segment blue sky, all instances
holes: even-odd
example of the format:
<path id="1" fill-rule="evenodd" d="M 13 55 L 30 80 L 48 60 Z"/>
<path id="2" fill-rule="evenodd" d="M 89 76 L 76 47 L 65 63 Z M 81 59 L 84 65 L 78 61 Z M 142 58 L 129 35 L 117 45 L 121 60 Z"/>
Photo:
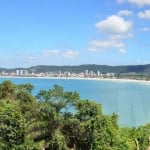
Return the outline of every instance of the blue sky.
<path id="1" fill-rule="evenodd" d="M 107 1 L 101 0 L 2 0 L 0 3 L 0 67 L 14 68 L 15 67 L 28 67 L 38 65 L 71 65 L 90 64 L 113 65 L 144 64 L 150 63 L 150 0 L 111 0 Z"/>

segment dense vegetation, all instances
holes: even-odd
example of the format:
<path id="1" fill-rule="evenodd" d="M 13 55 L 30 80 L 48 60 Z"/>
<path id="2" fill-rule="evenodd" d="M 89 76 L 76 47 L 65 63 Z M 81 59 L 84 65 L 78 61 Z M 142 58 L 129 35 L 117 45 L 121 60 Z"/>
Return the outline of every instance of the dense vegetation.
<path id="1" fill-rule="evenodd" d="M 150 135 L 150 125 L 148 124 L 144 126 L 130 128 L 128 127 L 119 127 L 116 114 L 107 115 L 103 114 L 101 105 L 89 100 L 81 100 L 79 95 L 75 92 L 64 91 L 62 87 L 55 85 L 53 89 L 45 90 L 41 90 L 35 97 L 32 93 L 33 85 L 29 84 L 15 85 L 9 81 L 5 81 L 0 84 L 0 149 L 3 150 L 70 150 L 145 150 L 148 146 L 148 139 Z"/>
<path id="2" fill-rule="evenodd" d="M 0 68 L 0 71 L 4 71 L 11 72 L 16 70 L 17 69 L 25 69 L 29 71 L 30 73 L 35 72 L 35 73 L 39 73 L 44 72 L 42 73 L 49 72 L 56 72 L 60 71 L 64 72 L 67 71 L 76 73 L 85 72 L 85 70 L 91 70 L 95 72 L 100 71 L 103 73 L 112 73 L 112 72 L 117 74 L 124 73 L 134 72 L 140 74 L 149 74 L 150 72 L 150 64 L 144 65 L 135 65 L 119 66 L 115 66 L 99 65 L 94 65 L 90 64 L 88 65 L 71 66 L 45 66 L 43 65 L 30 67 L 28 68 L 18 68 L 12 69 Z"/>

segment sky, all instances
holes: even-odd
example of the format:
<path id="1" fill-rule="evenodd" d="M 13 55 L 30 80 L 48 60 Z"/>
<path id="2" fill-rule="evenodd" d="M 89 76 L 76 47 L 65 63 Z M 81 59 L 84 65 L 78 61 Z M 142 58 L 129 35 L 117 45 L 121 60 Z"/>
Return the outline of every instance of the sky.
<path id="1" fill-rule="evenodd" d="M 88 64 L 111 65 L 125 65 L 150 64 L 150 0 L 1 0 L 0 3 L 0 68 L 6 68 L 27 67 L 39 65 L 75 65 Z"/>

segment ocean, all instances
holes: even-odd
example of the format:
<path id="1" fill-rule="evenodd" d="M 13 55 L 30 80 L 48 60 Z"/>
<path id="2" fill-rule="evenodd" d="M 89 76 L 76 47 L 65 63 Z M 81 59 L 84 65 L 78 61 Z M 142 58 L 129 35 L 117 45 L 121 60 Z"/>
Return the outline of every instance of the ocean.
<path id="1" fill-rule="evenodd" d="M 1 76 L 0 81 L 1 82 L 5 80 L 9 80 L 16 84 L 20 84 L 29 83 L 33 84 L 34 86 L 33 94 L 37 94 L 40 90 L 53 88 L 54 85 L 59 85 L 63 87 L 65 92 L 66 91 L 75 91 L 79 93 L 81 98 L 81 99 L 85 100 L 86 99 L 92 100 L 100 104 L 102 104 L 103 113 L 106 114 L 112 114 L 113 112 L 117 114 L 119 118 L 118 117 L 118 122 L 120 126 L 136 126 L 143 125 L 147 123 L 150 123 L 150 84 L 146 84 L 137 82 L 122 82 L 118 81 L 98 80 L 89 80 L 67 79 L 57 79 L 35 78 L 20 78 L 2 77 Z"/>

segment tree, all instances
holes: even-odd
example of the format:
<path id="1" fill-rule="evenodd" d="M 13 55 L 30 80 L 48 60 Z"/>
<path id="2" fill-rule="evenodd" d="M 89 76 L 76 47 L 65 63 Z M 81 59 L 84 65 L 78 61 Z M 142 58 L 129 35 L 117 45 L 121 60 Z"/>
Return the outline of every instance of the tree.
<path id="1" fill-rule="evenodd" d="M 117 122 L 117 117 L 115 114 L 111 115 L 103 115 L 101 105 L 95 103 L 95 102 L 87 100 L 80 100 L 75 103 L 75 108 L 74 115 L 69 115 L 69 117 L 65 120 L 64 121 L 62 131 L 66 138 L 68 142 L 67 144 L 69 148 L 80 149 L 98 150 L 102 150 L 106 149 L 108 150 L 113 148 L 113 149 L 117 148 L 117 144 L 121 141 L 117 140 L 119 139 L 119 128 Z"/>
<path id="2" fill-rule="evenodd" d="M 7 80 L 3 81 L 0 85 L 0 99 L 12 99 L 10 100 L 14 99 L 15 95 L 15 85 L 10 82 L 9 80 Z"/>
<path id="3" fill-rule="evenodd" d="M 24 143 L 25 135 L 25 120 L 21 113 L 22 112 L 19 112 L 17 107 L 13 104 L 7 101 L 1 101 L 0 104 L 0 138 L 1 144 L 4 149 L 10 149 L 14 147 L 16 145 L 20 145 Z"/>
<path id="4" fill-rule="evenodd" d="M 39 122 L 37 123 L 36 132 L 37 133 L 35 137 L 34 136 L 34 140 L 39 142 L 40 141 L 44 140 L 45 142 L 45 147 L 49 147 L 51 149 L 56 149 L 53 147 L 62 147 L 58 144 L 65 143 L 63 135 L 61 131 L 61 129 L 63 126 L 63 121 L 67 113 L 71 111 L 70 109 L 79 98 L 79 95 L 75 92 L 64 92 L 62 87 L 55 85 L 53 89 L 49 90 L 44 90 L 40 91 L 36 97 L 38 99 L 39 103 L 39 111 L 38 118 Z M 59 140 L 59 142 L 55 139 L 59 137 L 61 137 Z M 64 145 L 65 149 L 68 147 Z"/>
<path id="5" fill-rule="evenodd" d="M 17 86 L 18 90 L 21 91 L 19 90 L 24 91 L 25 91 L 31 94 L 33 89 L 34 89 L 34 86 L 32 84 L 26 83 L 28 84 L 21 84 Z"/>
<path id="6" fill-rule="evenodd" d="M 0 84 L 0 149 L 5 150 L 40 150 L 44 148 L 48 150 L 68 150 L 70 149 L 79 150 L 132 150 L 136 149 L 145 150 L 148 146 L 148 140 L 150 133 L 150 124 L 134 128 L 124 127 L 120 128 L 117 121 L 118 117 L 115 113 L 108 115 L 103 114 L 101 105 L 89 100 L 81 100 L 77 92 L 72 92 L 64 91 L 62 87 L 55 85 L 53 89 L 45 90 L 40 91 L 36 97 L 32 93 L 33 86 L 29 84 L 15 85 L 9 81 L 5 81 Z"/>

